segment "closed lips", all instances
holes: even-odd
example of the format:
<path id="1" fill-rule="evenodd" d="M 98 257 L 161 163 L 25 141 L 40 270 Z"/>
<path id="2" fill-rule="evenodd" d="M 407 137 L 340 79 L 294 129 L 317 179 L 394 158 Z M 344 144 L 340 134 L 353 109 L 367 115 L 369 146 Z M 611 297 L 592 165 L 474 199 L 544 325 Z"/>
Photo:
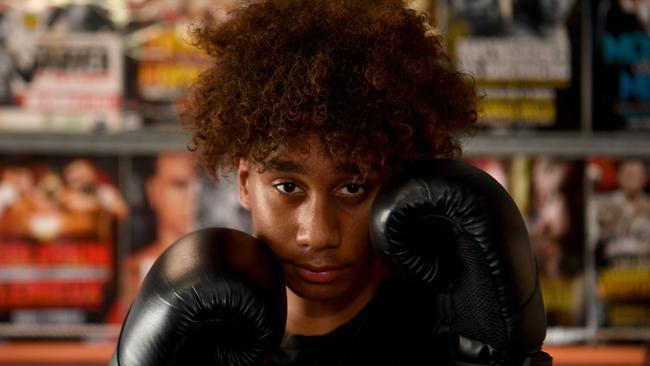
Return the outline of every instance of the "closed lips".
<path id="1" fill-rule="evenodd" d="M 335 281 L 340 275 L 343 267 L 333 266 L 321 266 L 301 265 L 296 266 L 296 270 L 299 276 L 305 281 L 310 283 L 321 284 L 326 284 Z"/>

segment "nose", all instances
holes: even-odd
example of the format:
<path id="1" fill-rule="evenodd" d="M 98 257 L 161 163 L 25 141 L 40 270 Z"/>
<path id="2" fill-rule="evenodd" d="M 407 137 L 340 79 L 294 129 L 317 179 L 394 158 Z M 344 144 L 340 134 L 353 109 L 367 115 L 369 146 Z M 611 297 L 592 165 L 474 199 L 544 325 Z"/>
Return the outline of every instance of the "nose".
<path id="1" fill-rule="evenodd" d="M 297 244 L 302 247 L 308 247 L 312 250 L 320 250 L 338 247 L 341 241 L 341 229 L 336 207 L 334 202 L 325 198 L 311 197 L 305 203 L 299 212 L 298 219 Z"/>

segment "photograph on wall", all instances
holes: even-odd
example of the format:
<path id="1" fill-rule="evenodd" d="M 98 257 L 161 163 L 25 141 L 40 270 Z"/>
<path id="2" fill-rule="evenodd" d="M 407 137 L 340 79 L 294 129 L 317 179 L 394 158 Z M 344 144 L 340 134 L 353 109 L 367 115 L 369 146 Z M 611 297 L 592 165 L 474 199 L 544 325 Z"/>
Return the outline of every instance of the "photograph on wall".
<path id="1" fill-rule="evenodd" d="M 40 156 L 0 156 L 0 322 L 19 325 L 34 326 L 45 324 L 81 324 L 105 322 L 117 292 L 116 267 L 116 252 L 118 225 L 128 218 L 128 205 L 116 185 L 116 161 L 106 158 L 101 159 L 80 157 L 55 158 Z"/>
<path id="2" fill-rule="evenodd" d="M 206 175 L 198 165 L 192 153 L 179 151 L 160 152 L 154 156 L 143 156 L 134 158 L 133 169 L 126 193 L 130 206 L 129 235 L 128 242 L 124 246 L 124 255 L 120 261 L 120 298 L 116 306 L 113 321 L 120 322 L 126 310 L 137 294 L 139 286 L 155 260 L 173 243 L 181 237 L 195 230 L 210 227 L 226 227 L 250 233 L 250 226 L 248 214 L 239 204 L 235 175 L 220 177 L 216 180 Z"/>
<path id="3" fill-rule="evenodd" d="M 594 111 L 593 129 L 598 130 L 638 130 L 650 131 L 650 3 L 646 1 L 626 0 L 600 0 L 595 2 L 593 12 L 593 34 L 594 38 L 593 53 L 593 101 Z"/>
<path id="4" fill-rule="evenodd" d="M 52 0 L 39 2 L 39 6 L 27 6 L 35 2 L 4 1 L 0 10 L 0 130 L 39 131 L 109 132 L 122 130 L 123 69 L 122 40 L 108 10 L 94 3 L 71 3 L 54 7 Z"/>
<path id="5" fill-rule="evenodd" d="M 650 326 L 650 160 L 637 157 L 613 158 L 609 157 L 595 157 L 590 159 L 588 169 L 594 192 L 590 204 L 593 220 L 592 227 L 595 240 L 594 247 L 597 272 L 597 295 L 600 302 L 599 323 L 604 326 Z"/>
<path id="6" fill-rule="evenodd" d="M 465 158 L 469 163 L 484 170 L 499 182 L 509 193 L 519 208 L 526 223 L 532 248 L 537 260 L 540 282 L 549 326 L 585 326 L 586 292 L 584 274 L 585 265 L 584 210 L 583 192 L 584 172 L 584 163 L 574 160 L 543 156 L 533 156 L 498 157 L 486 155 Z"/>
<path id="7" fill-rule="evenodd" d="M 450 56 L 459 70 L 473 76 L 480 92 L 484 97 L 480 104 L 479 125 L 487 129 L 506 130 L 550 129 L 555 130 L 577 130 L 580 126 L 580 78 L 579 68 L 580 8 L 577 0 L 447 0 L 446 32 Z"/>

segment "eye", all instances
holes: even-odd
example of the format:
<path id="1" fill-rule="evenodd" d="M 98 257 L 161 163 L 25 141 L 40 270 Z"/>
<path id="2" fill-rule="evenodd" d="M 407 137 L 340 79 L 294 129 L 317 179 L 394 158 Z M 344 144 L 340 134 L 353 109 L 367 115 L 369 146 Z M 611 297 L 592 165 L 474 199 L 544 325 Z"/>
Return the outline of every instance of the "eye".
<path id="1" fill-rule="evenodd" d="M 274 184 L 273 183 L 273 187 L 282 193 L 287 194 L 297 194 L 302 193 L 302 189 L 292 182 L 279 182 Z"/>
<path id="2" fill-rule="evenodd" d="M 360 184 L 353 183 L 349 183 L 344 185 L 338 189 L 338 193 L 342 196 L 349 197 L 357 197 L 362 195 L 366 193 L 366 189 L 364 185 Z"/>

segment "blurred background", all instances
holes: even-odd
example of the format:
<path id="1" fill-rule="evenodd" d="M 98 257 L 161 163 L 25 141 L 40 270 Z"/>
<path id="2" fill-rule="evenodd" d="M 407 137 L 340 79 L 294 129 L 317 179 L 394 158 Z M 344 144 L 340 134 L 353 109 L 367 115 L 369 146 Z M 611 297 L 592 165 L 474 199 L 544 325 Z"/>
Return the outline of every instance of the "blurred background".
<path id="1" fill-rule="evenodd" d="M 102 1 L 0 0 L 0 365 L 107 365 L 124 313 L 153 260 L 175 239 L 191 230 L 218 225 L 249 231 L 249 219 L 237 202 L 233 176 L 215 182 L 197 167 L 187 149 L 190 139 L 179 127 L 178 104 L 188 85 L 211 60 L 188 43 L 188 28 L 194 21 L 222 21 L 238 0 L 108 0 Z M 546 345 L 559 365 L 641 365 L 650 363 L 647 348 L 650 343 L 650 11 L 650 0 L 419 0 L 408 3 L 416 10 L 427 13 L 445 39 L 452 60 L 459 69 L 473 75 L 483 95 L 478 133 L 464 141 L 465 160 L 492 174 L 512 195 L 525 218 L 538 261 L 549 327 Z"/>

